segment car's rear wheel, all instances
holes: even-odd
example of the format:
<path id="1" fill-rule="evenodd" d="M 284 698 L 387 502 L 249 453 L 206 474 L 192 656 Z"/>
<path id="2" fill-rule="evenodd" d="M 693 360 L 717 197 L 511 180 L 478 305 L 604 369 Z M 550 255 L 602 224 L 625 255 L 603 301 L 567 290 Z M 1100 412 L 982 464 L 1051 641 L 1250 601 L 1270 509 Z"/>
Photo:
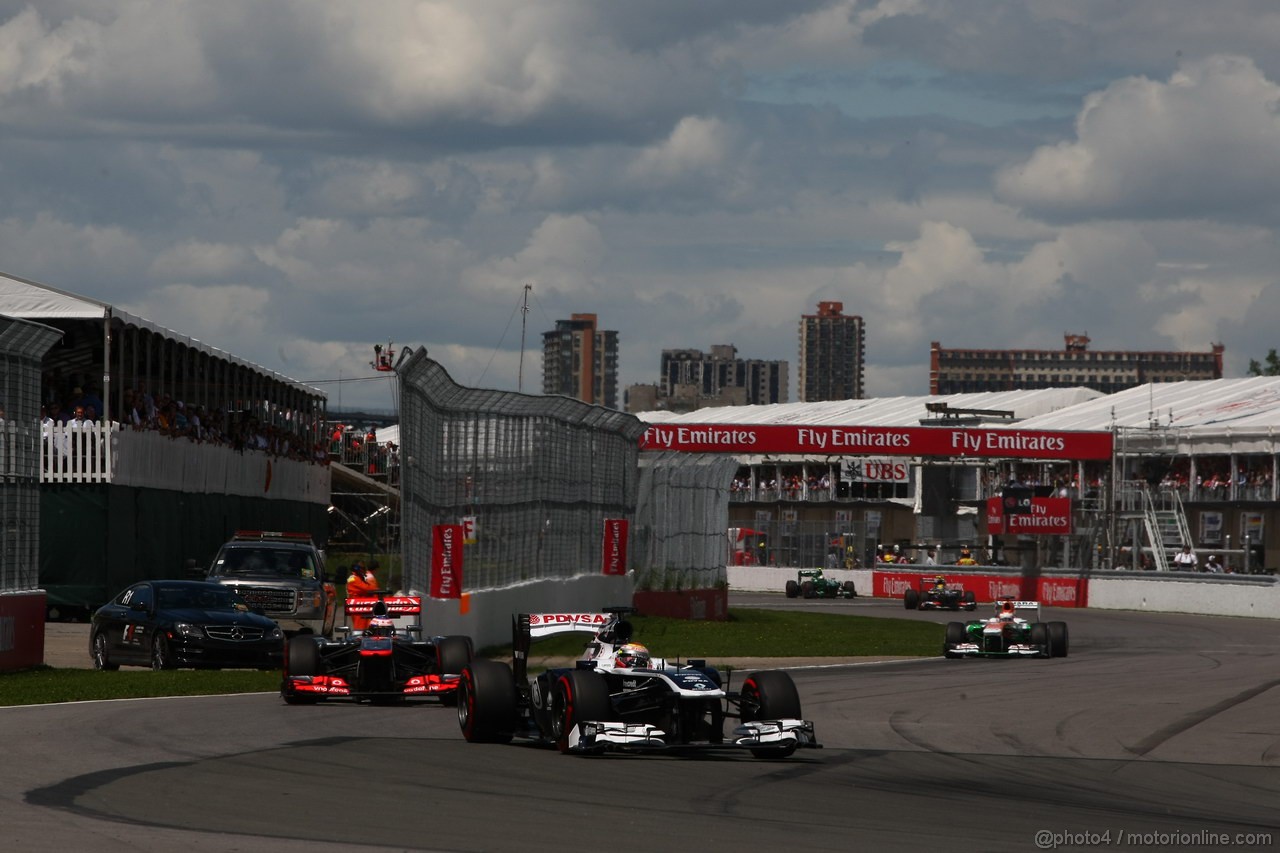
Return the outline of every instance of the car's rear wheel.
<path id="1" fill-rule="evenodd" d="M 169 646 L 163 634 L 157 633 L 153 638 L 151 656 L 151 668 L 156 671 L 175 669 L 176 664 L 172 658 Z"/>
<path id="2" fill-rule="evenodd" d="M 744 681 L 740 696 L 740 716 L 743 723 L 761 720 L 800 719 L 802 715 L 800 699 L 794 683 L 787 673 L 779 671 L 763 671 L 751 675 Z M 796 750 L 796 744 L 776 747 L 755 747 L 751 749 L 753 755 L 760 758 L 785 758 Z"/>
<path id="3" fill-rule="evenodd" d="M 1048 628 L 1044 623 L 1036 622 L 1029 625 L 1029 640 L 1032 645 L 1038 647 L 1045 656 L 1052 656 L 1052 651 Z"/>
<path id="4" fill-rule="evenodd" d="M 787 598 L 795 598 L 799 595 L 800 589 L 799 584 L 794 580 L 787 580 L 785 586 L 785 594 Z"/>
<path id="5" fill-rule="evenodd" d="M 1064 657 L 1068 656 L 1069 637 L 1066 623 L 1055 621 L 1047 624 L 1050 657 Z"/>
<path id="6" fill-rule="evenodd" d="M 908 588 L 904 593 L 903 600 L 905 609 L 912 610 L 917 609 L 920 600 L 918 590 Z"/>
<path id="7" fill-rule="evenodd" d="M 964 593 L 963 598 L 964 608 L 968 611 L 974 611 L 977 606 L 976 594 L 971 590 Z"/>
<path id="8" fill-rule="evenodd" d="M 571 733 L 579 723 L 587 721 L 604 721 L 613 718 L 607 683 L 601 676 L 588 670 L 570 670 L 557 681 L 552 701 L 552 724 L 557 746 L 563 754 L 569 751 Z"/>
<path id="9" fill-rule="evenodd" d="M 460 727 L 465 739 L 472 743 L 509 743 L 512 739 L 516 723 L 517 695 L 512 671 L 507 664 L 483 658 L 472 659 L 463 669 L 459 682 L 457 700 L 457 714 Z"/>
<path id="10" fill-rule="evenodd" d="M 816 597 L 816 588 L 814 582 L 810 580 L 806 580 L 801 584 L 800 589 L 802 597 L 806 599 L 810 599 Z"/>
<path id="11" fill-rule="evenodd" d="M 94 668 L 100 671 L 115 671 L 119 669 L 119 665 L 112 663 L 109 656 L 107 639 L 104 633 L 100 632 L 94 635 L 91 648 Z"/>
<path id="12" fill-rule="evenodd" d="M 848 597 L 857 597 L 856 587 L 853 581 L 844 581 L 841 588 Z"/>
<path id="13" fill-rule="evenodd" d="M 966 627 L 964 622 L 948 622 L 945 630 L 944 653 L 944 657 L 951 659 L 957 658 L 962 656 L 952 651 L 955 646 L 966 642 Z"/>

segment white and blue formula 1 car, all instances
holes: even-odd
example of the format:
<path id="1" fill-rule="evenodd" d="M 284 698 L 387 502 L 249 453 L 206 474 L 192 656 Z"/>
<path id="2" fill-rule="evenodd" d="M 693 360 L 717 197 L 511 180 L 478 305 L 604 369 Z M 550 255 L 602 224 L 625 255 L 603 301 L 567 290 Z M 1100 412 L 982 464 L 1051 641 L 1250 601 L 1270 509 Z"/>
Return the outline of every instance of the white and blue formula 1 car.
<path id="1" fill-rule="evenodd" d="M 513 620 L 513 665 L 477 657 L 466 666 L 459 681 L 457 709 L 461 730 L 468 742 L 506 743 L 517 737 L 555 745 L 563 753 L 722 750 L 748 750 L 759 758 L 784 758 L 801 748 L 819 748 L 812 722 L 802 719 L 799 695 L 788 673 L 772 670 L 749 674 L 735 693 L 722 683 L 720 672 L 698 659 L 682 664 L 649 657 L 646 649 L 632 642 L 632 624 L 624 617 L 635 610 L 616 606 L 599 613 L 517 614 Z M 527 674 L 528 655 L 532 640 L 566 632 L 588 632 L 594 634 L 574 668 L 551 668 L 531 678 Z M 725 719 L 736 721 L 726 735 Z"/>

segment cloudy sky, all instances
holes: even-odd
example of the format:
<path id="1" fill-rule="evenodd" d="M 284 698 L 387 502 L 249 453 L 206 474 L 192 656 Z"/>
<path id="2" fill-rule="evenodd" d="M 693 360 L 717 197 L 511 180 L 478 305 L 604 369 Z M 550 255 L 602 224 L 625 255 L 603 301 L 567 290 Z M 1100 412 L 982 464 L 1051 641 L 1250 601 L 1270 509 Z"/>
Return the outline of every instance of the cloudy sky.
<path id="1" fill-rule="evenodd" d="M 1095 349 L 1205 349 L 1222 341 L 1231 377 L 1280 342 L 1280 6 L 1270 0 L 965 0 L 645 0 L 457 0 L 217 0 L 0 0 L 0 271 L 107 302 L 327 391 L 331 407 L 392 408 L 391 386 L 368 369 L 375 341 L 425 348 L 463 385 L 539 391 L 541 333 L 574 312 L 592 312 L 621 338 L 621 385 L 657 382 L 661 349 L 736 344 L 742 357 L 789 360 L 794 394 L 798 316 L 831 299 L 867 320 L 867 395 L 926 394 L 929 346 L 1060 348 L 1064 332 L 1088 333 Z M 525 283 L 532 286 L 522 373 L 520 307 Z"/>

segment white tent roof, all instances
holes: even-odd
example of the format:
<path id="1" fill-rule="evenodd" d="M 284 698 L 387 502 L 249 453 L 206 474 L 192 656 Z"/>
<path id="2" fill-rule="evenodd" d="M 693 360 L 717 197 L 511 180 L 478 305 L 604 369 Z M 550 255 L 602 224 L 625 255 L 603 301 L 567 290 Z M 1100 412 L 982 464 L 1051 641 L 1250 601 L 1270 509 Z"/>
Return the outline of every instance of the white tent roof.
<path id="1" fill-rule="evenodd" d="M 1280 433 L 1280 377 L 1257 377 L 1147 384 L 1029 419 L 1018 426 L 1029 429 L 1058 430 L 1109 430 L 1114 426 L 1122 430 L 1118 448 L 1128 444 L 1150 450 L 1162 444 L 1170 453 L 1275 453 L 1275 436 Z"/>
<path id="2" fill-rule="evenodd" d="M 103 320 L 108 317 L 117 318 L 126 324 L 145 329 L 213 356 L 247 368 L 281 382 L 294 385 L 310 395 L 326 396 L 324 392 L 295 380 L 134 315 L 106 303 L 73 294 L 0 272 L 0 315 L 32 320 L 73 319 Z"/>
<path id="3" fill-rule="evenodd" d="M 1035 390 L 880 398 L 818 402 L 705 408 L 678 414 L 661 411 L 635 414 L 645 423 L 736 424 L 858 425 L 863 426 L 915 426 L 940 420 L 938 415 L 927 410 L 926 405 L 944 403 L 955 409 L 976 409 L 1013 412 L 1015 422 L 1057 411 L 1105 396 L 1102 392 L 1082 387 Z M 993 423 L 999 419 L 989 417 L 988 422 Z"/>

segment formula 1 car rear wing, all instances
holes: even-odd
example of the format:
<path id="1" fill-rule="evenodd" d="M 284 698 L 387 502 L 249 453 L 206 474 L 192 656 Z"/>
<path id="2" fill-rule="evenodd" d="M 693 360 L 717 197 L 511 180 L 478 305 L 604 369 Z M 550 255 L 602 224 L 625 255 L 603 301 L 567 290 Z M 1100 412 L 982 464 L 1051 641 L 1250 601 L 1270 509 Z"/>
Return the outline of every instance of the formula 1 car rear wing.
<path id="1" fill-rule="evenodd" d="M 345 607 L 348 615 L 386 615 L 394 618 L 404 615 L 415 615 L 421 613 L 421 596 L 402 596 L 369 596 L 353 597 L 345 599 Z M 381 614 L 374 614 L 379 601 L 385 606 Z"/>
<path id="2" fill-rule="evenodd" d="M 577 632 L 593 633 L 608 642 L 625 643 L 631 636 L 631 625 L 622 617 L 636 611 L 630 607 L 611 607 L 600 613 L 556 613 L 516 614 L 513 618 L 513 674 L 518 684 L 525 682 L 527 675 L 528 653 L 533 640 L 562 633 Z"/>

